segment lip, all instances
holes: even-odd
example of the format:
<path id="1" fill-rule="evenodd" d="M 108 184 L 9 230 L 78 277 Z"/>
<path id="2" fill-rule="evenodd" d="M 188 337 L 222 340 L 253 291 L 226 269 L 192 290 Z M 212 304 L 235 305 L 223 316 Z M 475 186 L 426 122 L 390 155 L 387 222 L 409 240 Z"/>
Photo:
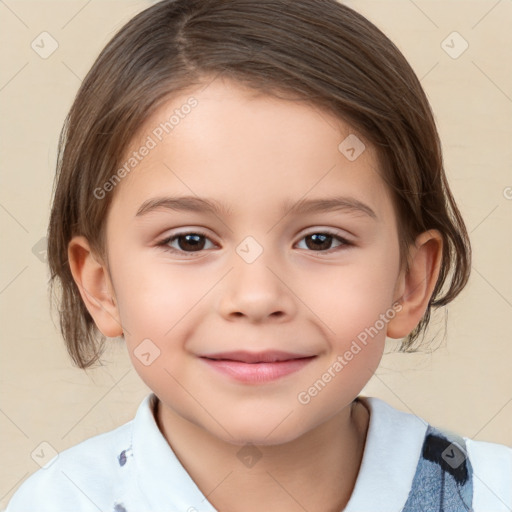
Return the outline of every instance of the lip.
<path id="1" fill-rule="evenodd" d="M 242 351 L 235 351 L 201 356 L 200 359 L 206 363 L 209 367 L 240 382 L 258 384 L 273 381 L 299 371 L 310 363 L 317 355 L 300 354 L 296 354 L 279 351 L 269 351 L 254 353 Z"/>
<path id="2" fill-rule="evenodd" d="M 271 363 L 306 358 L 314 356 L 314 354 L 298 354 L 274 350 L 269 350 L 265 351 L 256 352 L 242 351 L 233 351 L 210 354 L 206 354 L 201 357 L 205 358 L 219 360 L 225 360 L 236 361 L 246 363 Z"/>

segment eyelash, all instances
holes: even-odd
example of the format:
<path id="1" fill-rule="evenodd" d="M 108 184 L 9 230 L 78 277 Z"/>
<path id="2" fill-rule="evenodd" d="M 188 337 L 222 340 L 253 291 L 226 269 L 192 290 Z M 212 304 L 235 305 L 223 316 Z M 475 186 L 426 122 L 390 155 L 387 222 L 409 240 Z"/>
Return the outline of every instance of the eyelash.
<path id="1" fill-rule="evenodd" d="M 209 240 L 208 236 L 204 233 L 200 231 L 190 231 L 170 235 L 156 245 L 167 251 L 176 254 L 185 255 L 192 258 L 194 254 L 203 252 L 205 249 L 189 252 L 173 248 L 169 246 L 169 243 L 187 235 L 196 235 L 200 237 L 203 237 Z M 318 251 L 310 250 L 308 252 L 315 252 L 329 254 L 337 249 L 350 247 L 354 245 L 353 243 L 333 232 L 328 230 L 324 230 L 320 231 L 314 231 L 303 236 L 300 240 L 302 240 L 310 236 L 319 234 L 328 236 L 340 242 L 342 244 L 336 248 Z"/>

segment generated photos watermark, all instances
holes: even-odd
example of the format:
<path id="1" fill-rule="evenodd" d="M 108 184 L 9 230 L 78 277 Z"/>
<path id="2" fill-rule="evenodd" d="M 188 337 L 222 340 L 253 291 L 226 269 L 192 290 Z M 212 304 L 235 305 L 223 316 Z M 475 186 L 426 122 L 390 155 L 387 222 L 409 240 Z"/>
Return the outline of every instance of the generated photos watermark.
<path id="1" fill-rule="evenodd" d="M 127 176 L 164 138 L 167 135 L 173 131 L 187 115 L 191 113 L 193 108 L 197 106 L 199 102 L 195 97 L 189 97 L 187 102 L 176 108 L 168 120 L 162 122 L 152 130 L 151 134 L 147 136 L 144 142 L 138 149 L 133 151 L 131 155 L 117 171 L 100 187 L 95 188 L 93 194 L 96 199 L 101 200 L 119 184 L 123 178 Z"/>
<path id="2" fill-rule="evenodd" d="M 386 326 L 403 308 L 402 304 L 397 302 L 390 308 L 385 313 L 381 313 L 378 320 L 371 326 L 366 328 L 357 335 L 357 339 L 352 340 L 350 347 L 341 355 L 337 355 L 335 362 L 308 388 L 298 393 L 297 398 L 300 404 L 305 405 L 309 404 L 314 397 L 315 397 L 354 359 L 368 343 L 368 341 L 372 339 L 380 333 Z"/>

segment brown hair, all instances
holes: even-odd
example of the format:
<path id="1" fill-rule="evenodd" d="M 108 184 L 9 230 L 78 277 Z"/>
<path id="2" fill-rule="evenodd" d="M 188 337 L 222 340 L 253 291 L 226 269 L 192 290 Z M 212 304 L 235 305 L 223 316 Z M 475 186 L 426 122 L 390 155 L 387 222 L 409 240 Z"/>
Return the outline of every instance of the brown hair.
<path id="1" fill-rule="evenodd" d="M 141 12 L 123 26 L 102 51 L 81 85 L 61 132 L 53 203 L 48 233 L 48 259 L 51 272 L 50 291 L 58 280 L 60 286 L 60 327 L 70 355 L 77 366 L 85 369 L 100 360 L 105 340 L 96 327 L 82 300 L 67 261 L 68 244 L 74 235 L 84 235 L 98 255 L 104 255 L 104 222 L 113 194 L 98 199 L 94 192 L 114 175 L 129 144 L 144 122 L 162 103 L 178 92 L 205 83 L 205 77 L 220 75 L 237 81 L 263 94 L 287 94 L 331 112 L 346 122 L 376 148 L 382 174 L 393 196 L 401 238 L 401 255 L 418 234 L 429 229 L 438 229 L 443 237 L 443 251 L 440 274 L 424 317 L 402 344 L 401 350 L 412 350 L 413 343 L 428 324 L 432 307 L 445 305 L 455 298 L 466 284 L 470 274 L 471 250 L 467 232 L 448 185 L 443 166 L 440 141 L 428 100 L 413 70 L 396 46 L 373 24 L 357 12 L 333 0 L 163 0 Z"/>

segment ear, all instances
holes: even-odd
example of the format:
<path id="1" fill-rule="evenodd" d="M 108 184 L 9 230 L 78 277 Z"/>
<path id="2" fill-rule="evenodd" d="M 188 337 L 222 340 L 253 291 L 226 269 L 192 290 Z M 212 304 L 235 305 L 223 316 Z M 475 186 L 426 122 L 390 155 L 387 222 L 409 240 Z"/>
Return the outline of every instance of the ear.
<path id="1" fill-rule="evenodd" d="M 387 325 L 387 336 L 395 339 L 405 337 L 418 325 L 426 310 L 438 278 L 442 256 L 443 238 L 438 230 L 430 230 L 420 234 L 416 239 L 415 244 L 410 248 L 408 260 L 409 268 L 402 271 L 397 281 L 394 303 L 399 302 L 402 307 Z"/>
<path id="2" fill-rule="evenodd" d="M 120 318 L 114 291 L 107 268 L 91 250 L 88 240 L 82 236 L 76 236 L 68 243 L 68 258 L 72 275 L 78 287 L 83 300 L 96 325 L 102 334 L 108 337 L 117 337 L 123 334 Z"/>

